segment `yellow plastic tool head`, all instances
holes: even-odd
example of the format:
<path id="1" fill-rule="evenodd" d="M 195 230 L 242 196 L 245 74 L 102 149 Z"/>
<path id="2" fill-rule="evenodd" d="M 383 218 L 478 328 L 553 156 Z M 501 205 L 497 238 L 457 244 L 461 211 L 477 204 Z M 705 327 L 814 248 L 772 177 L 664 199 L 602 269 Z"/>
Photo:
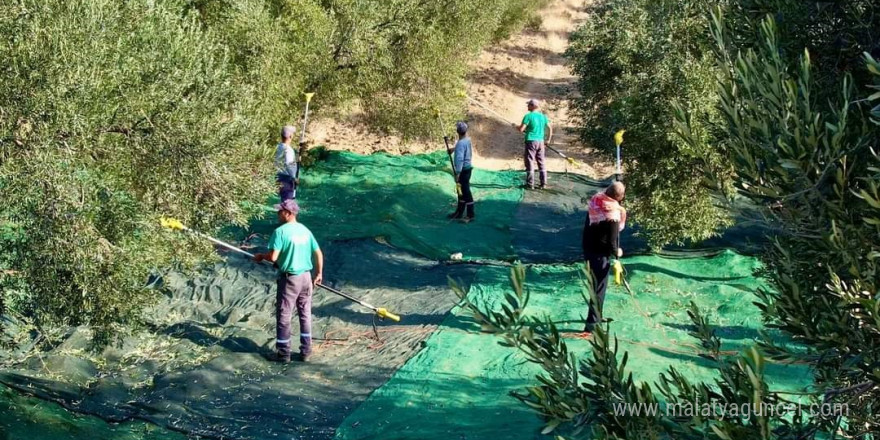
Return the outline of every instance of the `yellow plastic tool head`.
<path id="1" fill-rule="evenodd" d="M 621 263 L 619 260 L 615 260 L 614 265 L 614 276 L 615 284 L 619 285 L 621 284 L 623 279 L 622 276 L 623 268 Z"/>
<path id="2" fill-rule="evenodd" d="M 184 230 L 185 228 L 183 224 L 178 220 L 172 218 L 168 218 L 162 217 L 160 221 L 161 226 L 171 229 L 178 230 Z"/>
<path id="3" fill-rule="evenodd" d="M 456 186 L 456 194 L 460 196 L 463 194 L 461 184 L 457 183 Z"/>
<path id="4" fill-rule="evenodd" d="M 306 101 L 309 102 L 315 94 L 316 93 L 313 92 L 309 93 L 305 93 Z"/>
<path id="5" fill-rule="evenodd" d="M 383 308 L 378 308 L 377 311 L 377 315 L 381 318 L 387 318 L 393 321 L 398 322 L 399 322 L 401 318 L 397 315 L 390 312 L 387 309 Z"/>
<path id="6" fill-rule="evenodd" d="M 614 137 L 615 143 L 618 147 L 619 146 L 623 143 L 623 136 L 626 130 L 619 130 L 619 131 L 615 133 Z"/>

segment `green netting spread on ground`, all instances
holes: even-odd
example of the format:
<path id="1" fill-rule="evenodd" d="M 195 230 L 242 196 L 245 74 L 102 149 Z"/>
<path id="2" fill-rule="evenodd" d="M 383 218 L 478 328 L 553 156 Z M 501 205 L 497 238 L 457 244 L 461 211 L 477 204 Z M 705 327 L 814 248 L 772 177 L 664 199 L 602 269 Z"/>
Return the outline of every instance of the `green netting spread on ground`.
<path id="1" fill-rule="evenodd" d="M 8 388 L 0 386 L 0 440 L 74 440 L 110 439 L 115 440 L 186 440 L 186 435 L 167 431 L 150 424 L 142 422 L 134 422 L 122 424 L 110 424 L 99 418 L 79 415 L 66 411 L 61 406 L 33 398 L 24 397 Z"/>
<path id="2" fill-rule="evenodd" d="M 325 283 L 402 315 L 402 322 L 377 324 L 369 311 L 324 291 L 317 291 L 313 302 L 315 353 L 310 364 L 276 365 L 263 359 L 274 343 L 274 276 L 271 270 L 235 255 L 196 274 L 166 273 L 154 283 L 163 295 L 146 317 L 149 328 L 97 353 L 89 351 L 89 328 L 65 328 L 60 340 L 35 352 L 0 350 L 0 383 L 58 402 L 68 408 L 114 421 L 144 420 L 182 431 L 217 438 L 249 439 L 408 438 L 529 438 L 537 435 L 540 420 L 506 393 L 533 383 L 537 370 L 518 354 L 498 345 L 495 336 L 474 332 L 474 324 L 456 312 L 446 315 L 456 302 L 446 278 L 460 279 L 475 299 L 491 306 L 508 290 L 508 268 L 481 260 L 513 260 L 547 264 L 530 266 L 528 281 L 533 291 L 532 313 L 547 313 L 567 331 L 580 330 L 585 312 L 577 273 L 585 202 L 603 183 L 573 175 L 551 174 L 552 190 L 522 192 L 522 172 L 475 171 L 476 222 L 465 224 L 445 218 L 456 204 L 448 160 L 442 153 L 401 157 L 327 152 L 319 163 L 303 172 L 299 197 L 303 221 L 317 236 L 326 256 Z M 611 288 L 606 308 L 638 379 L 650 380 L 671 364 L 694 378 L 711 378 L 711 368 L 698 354 L 687 333 L 686 305 L 691 299 L 712 312 L 727 349 L 734 350 L 752 341 L 760 324 L 754 298 L 756 260 L 727 251 L 712 258 L 671 259 L 646 256 L 625 259 L 636 298 Z M 261 251 L 276 223 L 273 212 L 244 229 L 226 231 L 231 242 Z M 772 387 L 792 389 L 804 386 L 810 375 L 796 367 L 772 366 Z M 621 242 L 630 255 L 645 250 L 629 228 Z M 32 348 L 37 337 L 23 328 L 17 336 Z M 722 237 L 721 245 L 740 245 L 743 241 L 737 235 Z M 461 251 L 467 261 L 449 265 L 449 255 Z M 571 342 L 582 353 L 588 347 L 585 341 Z M 4 329 L 14 332 L 17 327 L 10 319 Z"/>
<path id="3" fill-rule="evenodd" d="M 523 193 L 521 172 L 492 172 L 476 169 L 472 178 L 473 190 L 479 201 L 476 207 L 477 222 L 467 225 L 446 218 L 454 209 L 456 199 L 449 158 L 443 153 L 425 155 L 393 156 L 382 153 L 366 156 L 343 152 L 327 152 L 327 157 L 302 176 L 298 199 L 303 211 L 300 216 L 304 224 L 309 225 L 320 241 L 383 237 L 392 245 L 415 252 L 432 259 L 448 259 L 451 253 L 461 252 L 468 258 L 510 259 L 514 257 L 511 241 L 510 226 Z M 256 231 L 266 232 L 275 226 L 274 214 L 252 228 Z"/>
<path id="4" fill-rule="evenodd" d="M 457 307 L 427 342 L 427 347 L 400 369 L 385 386 L 379 389 L 342 424 L 337 432 L 337 439 L 447 439 L 483 439 L 487 438 L 528 439 L 539 437 L 541 421 L 508 393 L 537 383 L 534 378 L 540 371 L 514 349 L 500 346 L 496 336 L 479 332 L 479 327 Z M 629 351 L 629 366 L 636 380 L 654 382 L 661 372 L 672 366 L 692 380 L 712 381 L 714 377 L 711 362 L 698 356 L 700 352 L 694 339 L 687 335 L 689 320 L 686 314 L 687 304 L 692 300 L 709 313 L 723 342 L 723 350 L 739 351 L 756 337 L 761 321 L 752 293 L 758 284 L 752 273 L 757 267 L 757 260 L 728 251 L 714 257 L 683 260 L 651 256 L 637 257 L 626 260 L 635 297 L 618 287 L 610 287 L 606 304 L 606 316 L 615 319 L 610 328 L 620 343 L 621 352 Z M 582 297 L 577 265 L 542 265 L 529 267 L 526 281 L 532 293 L 528 310 L 533 314 L 550 316 L 562 331 L 576 332 L 582 329 L 586 311 Z M 509 268 L 485 267 L 480 270 L 469 292 L 470 299 L 487 307 L 495 307 L 509 290 Z M 772 364 L 766 370 L 773 390 L 802 390 L 811 383 L 809 372 L 803 366 Z M 568 339 L 569 346 L 580 356 L 589 356 L 589 342 L 578 339 Z"/>
<path id="5" fill-rule="evenodd" d="M 445 265 L 371 241 L 350 241 L 342 243 L 322 243 L 326 257 L 325 282 L 368 302 L 387 308 L 405 317 L 400 324 L 382 322 L 373 330 L 374 315 L 368 310 L 319 289 L 313 299 L 314 356 L 307 365 L 296 363 L 284 366 L 265 360 L 275 345 L 275 278 L 272 270 L 232 254 L 223 262 L 194 275 L 168 273 L 162 281 L 165 296 L 147 314 L 150 330 L 126 337 L 122 346 L 110 346 L 98 353 L 88 351 L 90 330 L 83 327 L 69 329 L 62 343 L 43 352 L 6 360 L 0 371 L 0 383 L 58 402 L 71 409 L 100 416 L 110 421 L 145 420 L 176 429 L 213 438 L 252 439 L 292 438 L 301 439 L 329 439 L 343 418 L 375 389 L 383 384 L 404 362 L 421 349 L 421 343 L 441 321 L 454 304 L 454 296 L 447 286 L 447 276 L 470 281 L 477 268 L 465 265 Z"/>

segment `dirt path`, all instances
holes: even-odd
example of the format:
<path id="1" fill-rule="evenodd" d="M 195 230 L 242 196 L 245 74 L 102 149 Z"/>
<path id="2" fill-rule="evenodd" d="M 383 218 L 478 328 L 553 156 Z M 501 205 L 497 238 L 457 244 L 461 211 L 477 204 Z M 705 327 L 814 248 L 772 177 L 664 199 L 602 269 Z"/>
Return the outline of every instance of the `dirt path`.
<path id="1" fill-rule="evenodd" d="M 606 177 L 612 173 L 611 158 L 602 156 L 581 144 L 576 135 L 574 122 L 570 120 L 570 101 L 576 91 L 575 80 L 563 57 L 571 33 L 586 18 L 585 5 L 590 0 L 555 0 L 541 12 L 542 22 L 538 30 L 526 30 L 495 46 L 488 48 L 474 61 L 473 72 L 468 79 L 467 94 L 512 121 L 520 121 L 526 111 L 525 102 L 530 98 L 539 98 L 555 130 L 553 146 L 579 162 L 580 166 L 573 166 L 551 151 L 547 151 L 547 166 L 550 171 L 566 171 L 596 177 Z M 437 150 L 436 142 L 403 142 L 399 137 L 376 135 L 360 122 L 357 113 L 343 120 L 318 120 L 311 127 L 310 136 L 315 144 L 322 144 L 332 149 L 352 151 L 365 154 L 381 151 L 398 154 L 416 153 Z M 475 148 L 475 166 L 495 170 L 523 169 L 522 154 L 522 137 L 509 123 L 475 105 L 469 104 L 469 117 Z"/>

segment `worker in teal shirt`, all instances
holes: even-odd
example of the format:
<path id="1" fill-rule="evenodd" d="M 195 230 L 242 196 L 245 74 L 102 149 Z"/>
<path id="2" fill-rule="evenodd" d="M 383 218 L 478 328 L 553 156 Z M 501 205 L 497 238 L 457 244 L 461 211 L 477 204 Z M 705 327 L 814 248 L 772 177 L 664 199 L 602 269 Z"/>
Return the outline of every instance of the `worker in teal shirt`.
<path id="1" fill-rule="evenodd" d="M 544 114 L 538 111 L 539 103 L 537 99 L 530 99 L 527 103 L 528 112 L 523 118 L 520 126 L 514 125 L 524 136 L 525 143 L 524 158 L 526 173 L 526 186 L 531 189 L 535 187 L 533 171 L 535 161 L 540 175 L 540 186 L 542 189 L 546 188 L 547 176 L 547 172 L 545 166 L 545 126 L 548 134 L 546 143 L 551 143 L 553 135 L 553 130 L 549 120 Z"/>
<path id="2" fill-rule="evenodd" d="M 275 206 L 281 226 L 274 231 L 270 238 L 268 247 L 269 252 L 255 255 L 254 260 L 258 262 L 265 260 L 275 263 L 278 269 L 276 304 L 276 352 L 272 359 L 283 363 L 289 362 L 291 358 L 291 320 L 294 310 L 299 318 L 300 328 L 300 352 L 297 360 L 306 361 L 311 354 L 312 337 L 311 332 L 311 306 L 313 286 L 322 282 L 323 274 L 323 254 L 310 230 L 296 220 L 300 208 L 295 200 L 289 199 Z M 311 273 L 314 269 L 315 275 L 314 280 Z"/>

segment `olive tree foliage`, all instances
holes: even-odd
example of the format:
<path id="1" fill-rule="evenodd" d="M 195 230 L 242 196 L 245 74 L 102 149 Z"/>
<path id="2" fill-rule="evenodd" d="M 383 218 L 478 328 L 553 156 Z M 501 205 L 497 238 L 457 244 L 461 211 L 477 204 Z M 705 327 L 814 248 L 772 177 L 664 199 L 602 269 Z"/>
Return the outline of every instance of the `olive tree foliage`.
<path id="1" fill-rule="evenodd" d="M 208 247 L 199 243 L 181 243 L 181 238 L 162 233 L 156 220 L 161 214 L 176 217 L 196 228 L 211 229 L 226 222 L 244 222 L 252 214 L 237 202 L 270 191 L 269 181 L 261 180 L 262 148 L 252 140 L 255 126 L 246 115 L 253 109 L 248 87 L 239 83 L 229 67 L 230 55 L 211 33 L 200 28 L 194 17 L 182 17 L 172 4 L 100 1 L 58 1 L 15 1 L 0 7 L 0 76 L 0 196 L 4 263 L 20 278 L 29 297 L 19 312 L 33 317 L 37 324 L 92 324 L 102 336 L 112 334 L 116 326 L 133 323 L 152 295 L 145 287 L 147 274 L 174 261 L 207 256 Z"/>
<path id="2" fill-rule="evenodd" d="M 439 134 L 437 111 L 448 121 L 462 116 L 464 80 L 471 59 L 487 44 L 518 29 L 547 1 L 499 0 L 490 1 L 468 0 L 391 0 L 382 2 L 359 0 L 327 0 L 325 5 L 338 23 L 331 40 L 332 61 L 315 81 L 316 86 L 336 90 L 344 97 L 355 97 L 360 101 L 371 122 L 380 129 L 410 137 L 428 133 Z"/>
<path id="3" fill-rule="evenodd" d="M 190 0 L 189 7 L 197 12 L 205 25 L 216 30 L 232 48 L 235 62 L 248 77 L 261 80 L 255 83 L 265 119 L 294 118 L 302 108 L 303 92 L 316 92 L 313 109 L 358 103 L 376 129 L 409 137 L 438 134 L 437 111 L 448 121 L 461 116 L 463 99 L 460 95 L 470 59 L 489 43 L 519 29 L 546 1 L 502 0 L 484 1 L 468 0 Z"/>
<path id="4" fill-rule="evenodd" d="M 810 49 L 816 68 L 813 76 L 817 89 L 837 89 L 840 72 L 850 72 L 858 84 L 866 81 L 861 52 L 878 50 L 878 5 L 872 0 L 851 0 L 836 2 L 807 2 L 788 0 L 705 1 L 701 0 L 607 0 L 596 2 L 589 17 L 572 37 L 568 57 L 578 81 L 581 98 L 575 103 L 583 140 L 594 147 L 613 152 L 612 134 L 621 129 L 627 129 L 623 150 L 626 181 L 631 190 L 631 209 L 654 246 L 707 239 L 730 224 L 735 215 L 724 200 L 733 197 L 732 163 L 721 139 L 718 89 L 715 44 L 709 31 L 711 9 L 717 5 L 730 11 L 725 20 L 729 42 L 737 48 L 753 45 L 760 30 L 760 20 L 768 14 L 775 18 L 786 62 L 794 62 L 803 49 Z M 684 120 L 690 136 L 684 140 L 677 135 Z"/>
<path id="5" fill-rule="evenodd" d="M 468 301 L 465 291 L 456 290 L 482 327 L 499 333 L 503 343 L 517 348 L 545 370 L 539 383 L 519 398 L 546 419 L 545 431 L 576 438 L 653 439 L 875 439 L 880 431 L 880 295 L 877 290 L 880 243 L 880 66 L 877 60 L 880 16 L 876 2 L 852 1 L 821 3 L 770 0 L 723 3 L 707 11 L 705 33 L 715 68 L 712 83 L 715 109 L 707 112 L 690 107 L 674 97 L 658 97 L 657 108 L 667 105 L 674 109 L 672 124 L 647 127 L 670 135 L 693 151 L 711 144 L 730 173 L 719 178 L 698 167 L 691 171 L 708 177 L 708 186 L 723 188 L 751 201 L 753 217 L 767 226 L 772 244 L 764 256 L 770 288 L 756 292 L 767 326 L 785 332 L 804 346 L 792 351 L 766 336 L 736 357 L 725 356 L 709 322 L 694 306 L 689 312 L 696 337 L 720 372 L 716 383 L 694 383 L 671 368 L 651 384 L 634 382 L 625 367 L 629 356 L 619 353 L 612 337 L 614 323 L 601 327 L 593 337 L 591 354 L 584 360 L 572 355 L 551 323 L 527 317 L 528 294 L 522 270 L 513 271 L 512 291 L 501 310 L 484 310 Z M 668 417 L 663 406 L 712 401 L 726 405 L 784 403 L 793 398 L 813 404 L 832 404 L 819 414 L 751 413 L 748 418 L 701 414 L 696 417 Z M 799 396 L 773 392 L 763 376 L 766 362 L 804 362 L 814 373 L 814 387 Z M 657 415 L 621 416 L 614 405 L 660 402 Z M 584 40 L 592 52 L 608 47 L 602 39 Z M 651 155 L 632 165 L 649 170 Z M 654 72 L 647 65 L 635 73 Z M 630 101 L 608 104 L 628 107 Z M 592 111 L 603 111 L 598 102 Z"/>
<path id="6" fill-rule="evenodd" d="M 758 408 L 786 408 L 797 403 L 792 397 L 772 391 L 764 376 L 769 361 L 758 347 L 752 347 L 735 356 L 724 353 L 714 328 L 695 304 L 691 303 L 688 312 L 693 329 L 689 334 L 698 340 L 703 351 L 702 356 L 714 364 L 718 371 L 718 379 L 711 383 L 695 382 L 672 366 L 653 381 L 636 382 L 627 367 L 630 360 L 626 352 L 621 353 L 617 341 L 613 336 L 614 323 L 600 324 L 590 341 L 590 354 L 582 359 L 570 351 L 563 336 L 549 317 L 537 318 L 528 314 L 529 291 L 525 279 L 525 267 L 519 266 L 511 270 L 511 290 L 499 307 L 488 309 L 471 301 L 466 291 L 455 283 L 451 283 L 465 310 L 485 331 L 497 334 L 501 345 L 517 348 L 527 360 L 541 367 L 543 371 L 537 378 L 538 383 L 515 396 L 545 419 L 544 434 L 556 433 L 558 439 L 680 440 L 801 439 L 821 438 L 840 425 L 845 409 L 832 407 L 823 418 L 808 419 L 791 411 L 762 410 Z M 583 270 L 583 292 L 587 299 L 594 298 L 590 271 L 586 266 Z M 697 402 L 723 408 L 728 411 L 705 411 Z M 657 411 L 646 413 L 654 405 Z"/>
<path id="7" fill-rule="evenodd" d="M 305 91 L 317 92 L 313 108 L 332 108 L 362 102 L 375 126 L 411 137 L 438 131 L 436 111 L 450 119 L 461 114 L 463 99 L 459 94 L 470 55 L 523 24 L 541 3 L 518 0 L 443 0 L 158 0 L 154 1 L 12 0 L 0 3 L 0 227 L 0 311 L 41 328 L 86 324 L 96 329 L 96 341 L 102 342 L 137 323 L 142 310 L 151 303 L 154 293 L 146 287 L 149 273 L 178 264 L 189 268 L 213 254 L 206 243 L 158 228 L 159 216 L 175 217 L 194 229 L 211 233 L 225 225 L 246 223 L 272 189 L 271 147 L 279 126 L 299 120 Z"/>
<path id="8" fill-rule="evenodd" d="M 203 29 L 210 31 L 227 50 L 230 61 L 229 67 L 241 83 L 249 88 L 254 106 L 248 117 L 261 124 L 259 134 L 266 143 L 277 139 L 279 126 L 294 122 L 301 117 L 306 92 L 317 92 L 318 96 L 312 103 L 312 108 L 320 108 L 323 103 L 336 104 L 341 97 L 331 87 L 314 90 L 314 81 L 331 65 L 330 48 L 337 23 L 320 2 L 311 0 L 188 0 L 181 2 L 182 13 L 193 17 Z"/>
<path id="9" fill-rule="evenodd" d="M 880 431 L 880 298 L 878 292 L 880 257 L 880 129 L 870 103 L 879 99 L 876 82 L 880 76 L 877 61 L 865 53 L 855 73 L 837 72 L 838 83 L 832 86 L 827 78 L 813 79 L 816 71 L 826 75 L 838 66 L 814 68 L 811 51 L 805 50 L 798 56 L 784 46 L 774 18 L 766 18 L 760 22 L 760 38 L 753 47 L 741 49 L 729 40 L 724 11 L 716 11 L 713 29 L 725 75 L 720 83 L 722 111 L 727 132 L 723 140 L 735 165 L 738 192 L 753 201 L 762 219 L 776 231 L 772 248 L 765 257 L 773 289 L 760 292 L 762 310 L 768 324 L 791 334 L 811 347 L 807 355 L 779 350 L 768 341 L 769 350 L 779 351 L 790 358 L 811 361 L 820 389 L 847 390 L 827 394 L 827 401 L 849 403 L 851 410 L 847 425 L 840 430 L 855 438 Z M 854 82 L 854 77 L 868 79 L 872 74 L 875 79 L 870 84 Z"/>
<path id="10" fill-rule="evenodd" d="M 647 230 L 651 244 L 657 247 L 670 243 L 700 241 L 715 235 L 717 230 L 730 223 L 730 214 L 714 199 L 719 190 L 723 192 L 729 189 L 730 164 L 716 145 L 712 126 L 719 118 L 717 107 L 718 95 L 714 85 L 717 69 L 708 30 L 708 10 L 717 1 L 703 0 L 607 0 L 596 3 L 585 23 L 573 34 L 567 56 L 578 79 L 580 97 L 576 102 L 576 113 L 580 120 L 582 140 L 594 147 L 613 152 L 612 134 L 626 128 L 622 154 L 632 210 L 640 225 Z M 684 142 L 675 135 L 676 107 L 684 108 L 690 115 L 698 115 L 691 127 L 694 142 Z"/>

